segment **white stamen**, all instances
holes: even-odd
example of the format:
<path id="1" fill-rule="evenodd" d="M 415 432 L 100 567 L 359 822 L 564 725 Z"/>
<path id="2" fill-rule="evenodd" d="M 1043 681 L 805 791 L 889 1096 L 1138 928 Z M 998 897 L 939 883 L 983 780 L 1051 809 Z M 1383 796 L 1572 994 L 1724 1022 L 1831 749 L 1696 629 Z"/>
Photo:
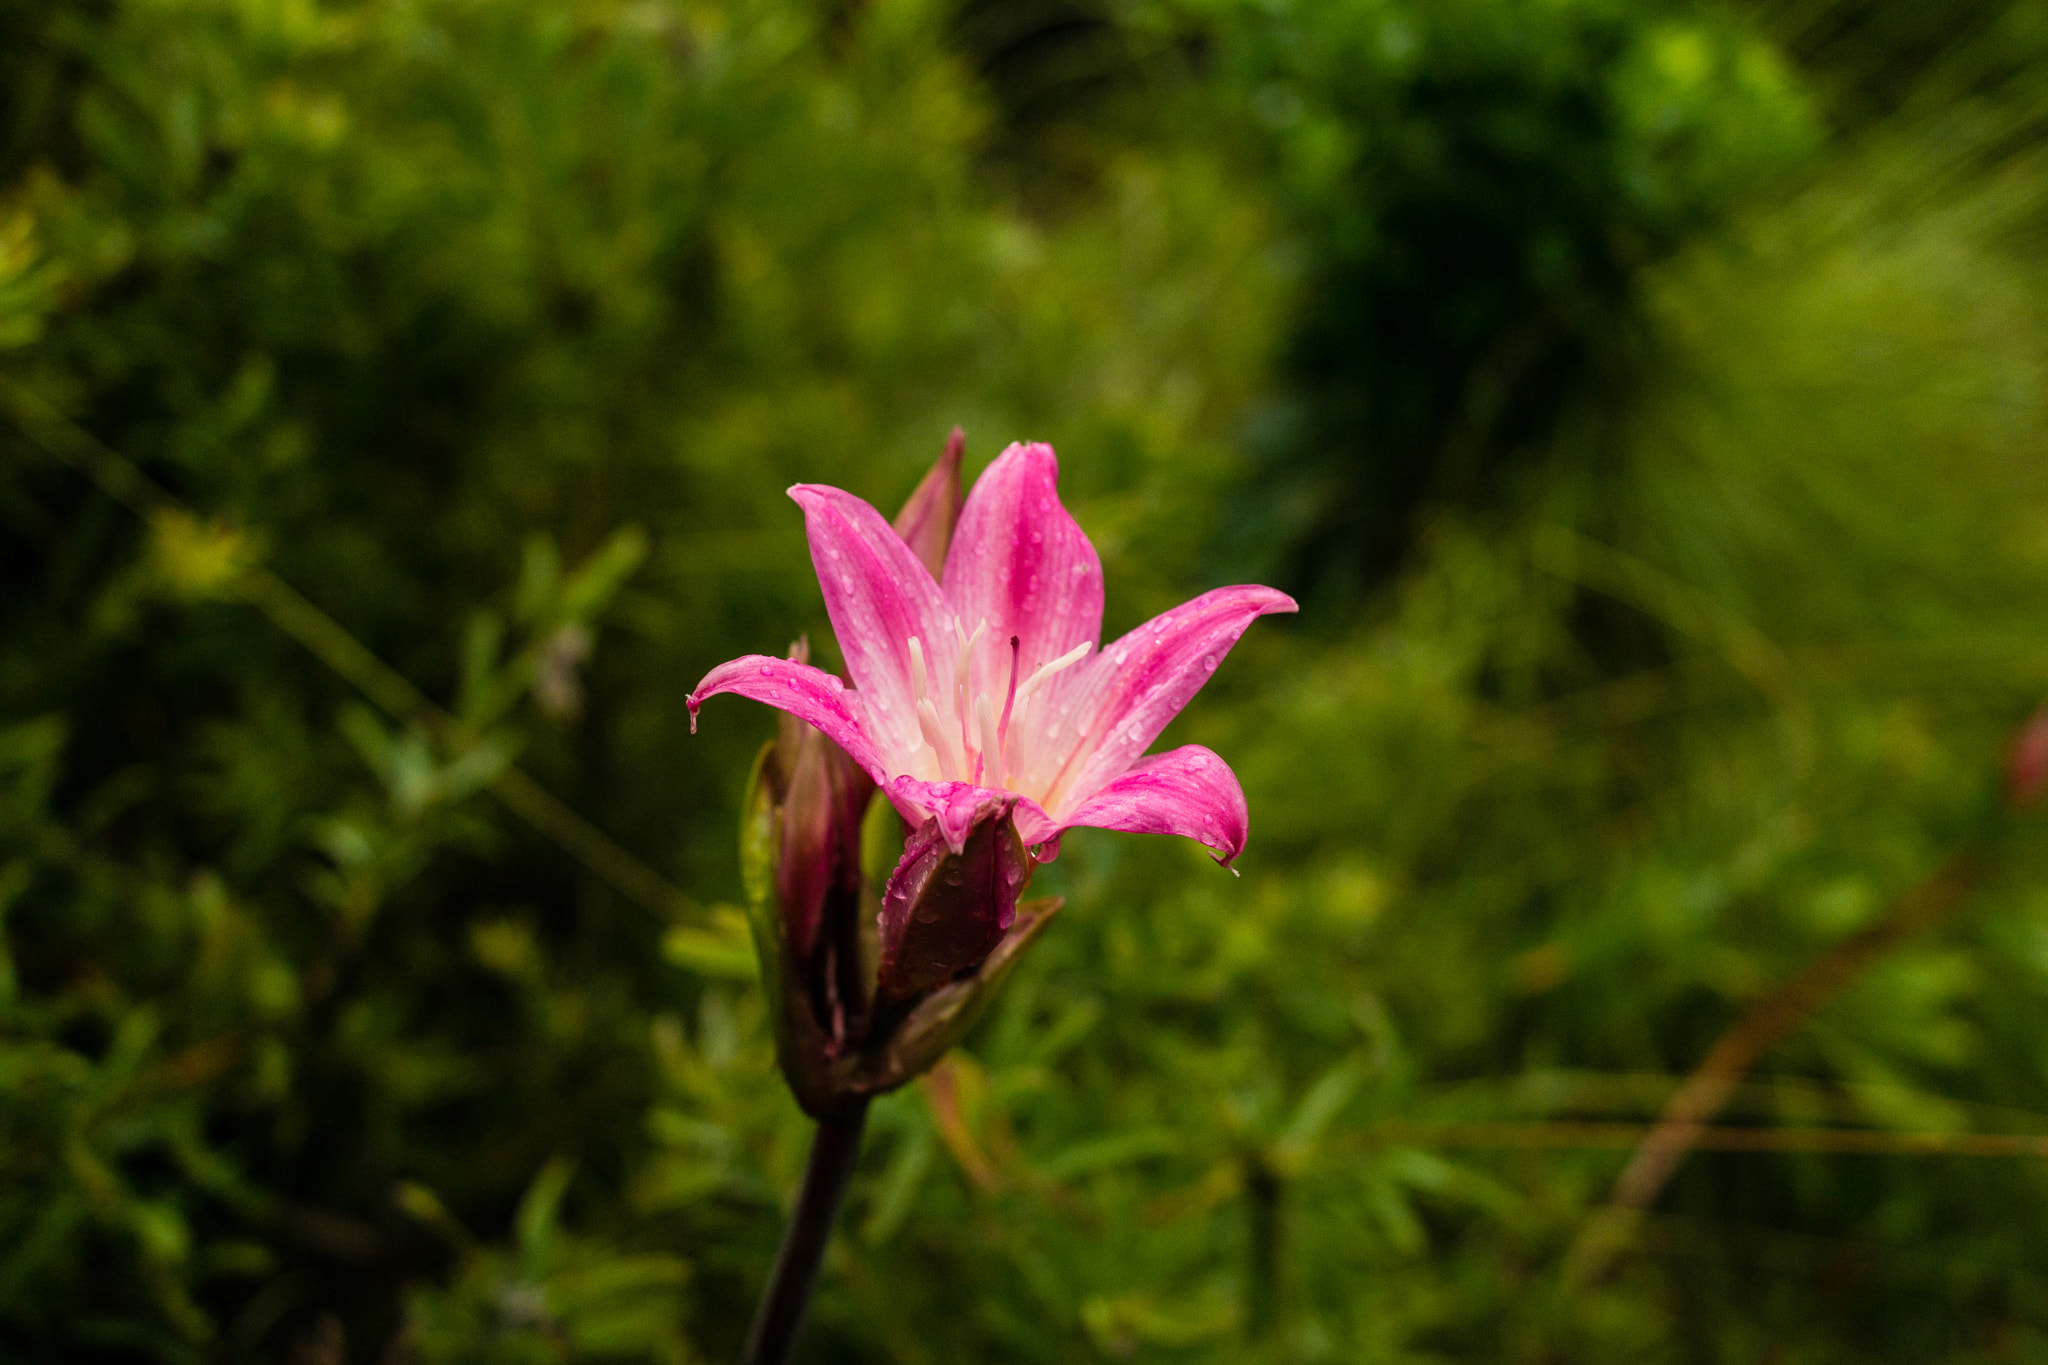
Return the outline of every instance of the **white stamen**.
<path id="1" fill-rule="evenodd" d="M 973 652 L 986 628 L 986 621 L 982 620 L 961 648 L 956 665 L 955 684 L 956 691 L 964 705 L 968 692 Z"/>
<path id="2" fill-rule="evenodd" d="M 1004 775 L 1000 740 L 997 719 L 990 699 L 985 695 L 978 698 L 976 708 L 981 740 L 981 757 L 986 766 L 981 778 L 983 785 L 1000 788 L 1004 786 Z"/>
<path id="3" fill-rule="evenodd" d="M 1065 654 L 1041 666 L 1018 687 L 1018 696 L 1020 700 L 1028 696 L 1053 676 L 1080 660 L 1089 652 L 1090 644 L 1083 642 Z"/>
<path id="4" fill-rule="evenodd" d="M 917 636 L 908 639 L 913 687 L 913 711 L 923 738 L 917 745 L 914 759 L 920 759 L 924 753 L 930 753 L 934 770 L 939 778 L 945 778 L 944 750 L 933 741 L 937 726 L 937 715 L 928 698 L 928 673 L 921 642 Z M 932 712 L 928 721 L 926 714 L 927 710 Z"/>
<path id="5" fill-rule="evenodd" d="M 908 639 L 915 702 L 922 702 L 928 695 L 928 676 L 922 647 L 918 637 L 913 636 Z"/>
<path id="6" fill-rule="evenodd" d="M 971 759 L 975 744 L 973 729 L 975 724 L 972 685 L 972 657 L 987 624 L 983 619 L 963 643 L 957 657 L 954 677 L 952 718 L 956 724 L 957 751 L 961 756 L 961 780 L 977 781 L 979 765 Z"/>
<path id="7" fill-rule="evenodd" d="M 935 705 L 929 698 L 920 698 L 916 708 L 923 738 L 932 748 L 939 761 L 941 778 L 945 780 L 959 780 L 957 775 L 965 773 L 965 766 L 953 737 L 942 724 Z"/>

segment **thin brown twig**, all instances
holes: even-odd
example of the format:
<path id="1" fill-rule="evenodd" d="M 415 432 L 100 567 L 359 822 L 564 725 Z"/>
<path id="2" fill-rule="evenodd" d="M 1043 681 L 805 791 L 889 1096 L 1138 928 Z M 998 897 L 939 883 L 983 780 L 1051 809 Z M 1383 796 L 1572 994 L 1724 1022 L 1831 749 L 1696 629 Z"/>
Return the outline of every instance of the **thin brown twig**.
<path id="1" fill-rule="evenodd" d="M 1692 1149 L 1743 1152 L 2048 1158 L 2048 1135 L 1967 1133 L 1840 1128 L 1803 1128 L 1703 1126 L 1695 1130 Z M 1439 1148 L 1551 1150 L 1629 1149 L 1639 1146 L 1657 1127 L 1649 1124 L 1559 1121 L 1507 1122 L 1390 1125 L 1367 1131 L 1365 1136 L 1379 1144 Z"/>
<path id="2" fill-rule="evenodd" d="M 234 582 L 235 592 L 395 720 L 421 727 L 457 756 L 477 748 L 482 739 L 269 568 L 255 562 L 241 569 Z M 508 763 L 485 785 L 503 805 L 628 899 L 669 921 L 693 918 L 694 907 L 685 894 L 517 767 Z M 104 492 L 149 522 L 169 512 L 198 520 L 197 514 L 135 465 L 11 376 L 0 375 L 0 397 L 19 430 L 50 454 L 82 472 Z"/>
<path id="3" fill-rule="evenodd" d="M 1758 1001 L 1722 1036 L 1665 1107 L 1655 1125 L 1641 1138 L 1605 1205 L 1594 1214 L 1567 1257 L 1566 1274 L 1573 1283 L 1586 1284 L 1599 1280 L 1641 1212 L 1653 1202 L 1689 1150 L 1699 1145 L 1711 1119 L 1722 1109 L 1747 1072 L 1775 1045 L 1894 947 L 1945 917 L 1966 898 L 1978 875 L 1978 859 L 1971 853 L 1958 853 L 1904 895 L 1878 920 L 1840 941 L 1775 991 Z"/>

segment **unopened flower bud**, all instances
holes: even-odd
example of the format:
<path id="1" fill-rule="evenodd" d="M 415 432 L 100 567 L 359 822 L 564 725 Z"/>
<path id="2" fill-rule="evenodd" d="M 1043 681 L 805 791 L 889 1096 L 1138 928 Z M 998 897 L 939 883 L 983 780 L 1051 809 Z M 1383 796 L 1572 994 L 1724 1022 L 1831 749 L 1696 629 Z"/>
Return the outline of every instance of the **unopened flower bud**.
<path id="1" fill-rule="evenodd" d="M 1018 898 L 1028 879 L 1033 864 L 1013 821 L 1014 801 L 990 800 L 981 807 L 959 848 L 950 846 L 935 818 L 913 833 L 884 893 L 879 925 L 881 945 L 878 987 L 883 996 L 902 1001 L 926 992 L 981 964 L 1014 923 Z"/>
<path id="2" fill-rule="evenodd" d="M 776 891 L 789 927 L 791 948 L 800 959 L 811 956 L 829 907 L 852 916 L 860 894 L 860 832 L 862 817 L 875 788 L 873 781 L 821 732 L 802 722 L 785 717 L 776 755 L 785 780 L 781 812 L 781 837 L 775 875 Z"/>
<path id="3" fill-rule="evenodd" d="M 962 501 L 960 476 L 965 440 L 964 430 L 956 425 L 942 454 L 912 493 L 892 525 L 935 579 L 941 576 Z"/>

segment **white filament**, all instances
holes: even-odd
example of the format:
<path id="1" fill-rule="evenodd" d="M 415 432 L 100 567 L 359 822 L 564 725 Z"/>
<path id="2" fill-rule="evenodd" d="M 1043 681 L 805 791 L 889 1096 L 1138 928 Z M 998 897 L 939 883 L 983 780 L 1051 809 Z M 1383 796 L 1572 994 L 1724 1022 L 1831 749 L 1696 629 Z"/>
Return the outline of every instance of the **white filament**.
<path id="1" fill-rule="evenodd" d="M 986 766 L 983 785 L 1001 788 L 1005 785 L 1001 745 L 996 714 L 990 698 L 985 694 L 977 698 L 976 715 L 980 732 L 982 758 Z"/>
<path id="2" fill-rule="evenodd" d="M 1087 642 L 1083 642 L 1061 656 L 1040 666 L 1018 687 L 1017 696 L 1022 701 L 1055 675 L 1078 661 L 1086 655 L 1090 647 Z"/>
<path id="3" fill-rule="evenodd" d="M 914 635 L 907 642 L 919 737 L 913 757 L 922 768 L 922 751 L 929 747 L 940 780 L 967 781 L 994 788 L 1008 788 L 1014 781 L 1037 783 L 1044 773 L 1033 760 L 1052 756 L 1042 750 L 1075 718 L 1060 713 L 1047 717 L 1046 729 L 1012 756 L 1004 751 L 1012 736 L 1033 734 L 1024 721 L 1033 699 L 1056 676 L 1085 658 L 1093 646 L 1086 641 L 1042 665 L 1015 687 L 1007 729 L 1000 723 L 994 699 L 974 690 L 973 657 L 988 629 L 985 618 L 966 636 L 955 657 L 949 706 L 942 707 L 934 694 L 932 664 L 924 641 Z M 1054 800 L 1074 768 L 1081 748 L 1087 747 L 1085 733 L 1078 735 L 1048 787 L 1045 800 Z"/>
<path id="4" fill-rule="evenodd" d="M 928 675 L 921 642 L 915 635 L 908 639 L 915 701 L 921 701 L 926 697 L 928 688 Z"/>

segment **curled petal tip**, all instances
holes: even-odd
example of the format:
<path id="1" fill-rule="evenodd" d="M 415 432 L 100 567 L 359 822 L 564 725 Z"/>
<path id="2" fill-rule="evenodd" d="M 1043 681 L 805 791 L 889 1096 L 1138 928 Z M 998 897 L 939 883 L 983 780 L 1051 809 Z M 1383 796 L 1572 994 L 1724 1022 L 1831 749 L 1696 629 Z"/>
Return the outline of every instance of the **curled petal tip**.
<path id="1" fill-rule="evenodd" d="M 1062 823 L 1137 832 L 1179 834 L 1205 845 L 1218 864 L 1229 869 L 1247 844 L 1248 812 L 1241 786 L 1222 759 L 1203 747 L 1192 745 L 1143 759 L 1063 818 Z"/>
<path id="2" fill-rule="evenodd" d="M 686 697 L 686 706 L 688 711 L 690 724 L 690 731 L 693 735 L 697 732 L 698 716 L 702 703 L 694 693 Z"/>
<path id="3" fill-rule="evenodd" d="M 1220 590 L 1234 594 L 1241 594 L 1240 601 L 1255 608 L 1258 615 L 1299 613 L 1299 605 L 1291 595 L 1276 589 L 1262 585 L 1243 585 L 1237 588 Z"/>
<path id="4" fill-rule="evenodd" d="M 858 698 L 835 676 L 811 666 L 769 656 L 751 655 L 723 663 L 708 673 L 686 700 L 694 724 L 699 707 L 712 696 L 730 693 L 760 701 L 818 729 L 877 780 L 886 775 L 886 768 L 865 728 Z"/>

